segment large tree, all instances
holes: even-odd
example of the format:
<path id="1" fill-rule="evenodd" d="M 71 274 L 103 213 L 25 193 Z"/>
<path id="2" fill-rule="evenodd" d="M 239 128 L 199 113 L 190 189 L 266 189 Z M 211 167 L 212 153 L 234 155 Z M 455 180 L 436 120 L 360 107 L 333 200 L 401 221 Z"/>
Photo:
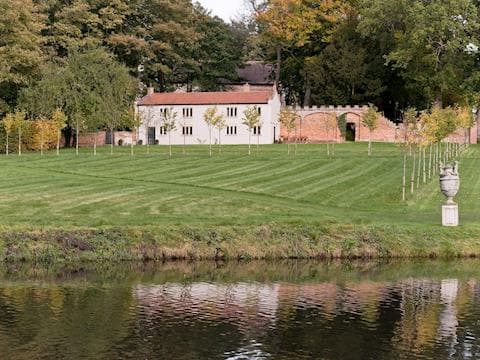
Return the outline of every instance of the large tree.
<path id="1" fill-rule="evenodd" d="M 24 91 L 22 98 L 22 106 L 34 117 L 50 115 L 57 109 L 61 109 L 67 116 L 67 124 L 66 145 L 70 144 L 72 129 L 76 137 L 75 142 L 78 148 L 78 136 L 82 128 L 93 132 L 104 126 L 111 131 L 123 126 L 125 118 L 131 114 L 131 107 L 133 103 L 137 86 L 135 81 L 129 74 L 127 68 L 119 64 L 112 55 L 101 49 L 94 49 L 86 52 L 72 53 L 66 58 L 64 65 L 52 64 L 46 68 L 40 81 L 30 88 Z"/>
<path id="2" fill-rule="evenodd" d="M 0 3 L 0 115 L 6 112 L 16 106 L 18 91 L 29 83 L 35 75 L 42 60 L 42 54 L 41 47 L 42 39 L 40 35 L 43 26 L 42 21 L 42 17 L 39 13 L 39 8 L 30 0 L 2 0 Z"/>
<path id="3" fill-rule="evenodd" d="M 344 2 L 339 0 L 324 1 L 320 2 L 312 0 L 270 0 L 264 2 L 259 6 L 254 6 L 257 20 L 259 24 L 263 37 L 275 48 L 276 54 L 276 84 L 280 83 L 282 68 L 282 52 L 296 47 L 301 48 L 312 41 L 312 36 L 320 31 L 324 35 L 328 34 L 325 30 L 330 24 L 336 22 L 339 16 L 342 12 Z M 255 4 L 255 0 L 250 3 Z"/>
<path id="4" fill-rule="evenodd" d="M 366 0 L 361 2 L 361 30 L 364 34 L 378 36 L 386 32 L 394 35 L 394 46 L 392 50 L 385 54 L 386 63 L 396 68 L 405 80 L 414 87 L 421 88 L 430 104 L 434 102 L 441 105 L 444 101 L 449 101 L 462 88 L 462 84 L 466 76 L 464 72 L 466 63 L 471 62 L 471 55 L 466 51 L 479 24 L 477 10 L 472 0 L 443 0 L 433 1 L 411 0 Z"/>

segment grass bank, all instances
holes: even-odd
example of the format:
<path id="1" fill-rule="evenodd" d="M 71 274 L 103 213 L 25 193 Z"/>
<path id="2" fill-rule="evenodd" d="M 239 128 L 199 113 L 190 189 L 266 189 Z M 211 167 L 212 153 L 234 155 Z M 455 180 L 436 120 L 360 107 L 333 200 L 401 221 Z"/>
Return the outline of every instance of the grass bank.
<path id="1" fill-rule="evenodd" d="M 480 147 L 472 146 L 462 155 L 460 168 L 462 187 L 457 199 L 460 205 L 461 226 L 455 229 L 442 228 L 439 224 L 442 196 L 439 192 L 437 178 L 419 186 L 406 202 L 401 202 L 402 152 L 393 144 L 374 144 L 374 156 L 367 157 L 366 144 L 343 144 L 336 146 L 336 157 L 327 157 L 325 145 L 300 145 L 297 156 L 287 156 L 286 145 L 261 146 L 257 155 L 248 156 L 246 146 L 223 146 L 222 153 L 215 153 L 211 159 L 206 146 L 189 146 L 185 157 L 181 147 L 174 147 L 174 156 L 170 158 L 165 147 L 152 146 L 148 155 L 145 147 L 137 147 L 135 156 L 130 156 L 128 148 L 116 148 L 113 156 L 109 155 L 109 148 L 100 148 L 97 157 L 84 148 L 79 156 L 67 149 L 58 158 L 54 153 L 17 156 L 1 156 L 0 162 L 0 258 L 7 261 L 32 260 L 41 262 L 95 260 L 146 260 L 150 259 L 265 258 L 408 257 L 429 257 L 480 256 Z"/>

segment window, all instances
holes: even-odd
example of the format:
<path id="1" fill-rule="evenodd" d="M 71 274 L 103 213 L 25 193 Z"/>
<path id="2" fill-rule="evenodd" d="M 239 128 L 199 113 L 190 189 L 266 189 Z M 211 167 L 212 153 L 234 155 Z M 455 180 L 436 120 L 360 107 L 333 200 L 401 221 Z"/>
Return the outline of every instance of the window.
<path id="1" fill-rule="evenodd" d="M 227 117 L 237 117 L 238 111 L 239 110 L 235 107 L 227 107 Z"/>
<path id="2" fill-rule="evenodd" d="M 261 128 L 260 126 L 256 126 L 254 127 L 253 128 L 253 134 L 256 135 L 261 135 Z"/>
<path id="3" fill-rule="evenodd" d="M 161 108 L 160 111 L 160 115 L 161 117 L 165 117 L 167 113 L 167 108 Z"/>
<path id="4" fill-rule="evenodd" d="M 237 135 L 237 126 L 227 126 L 226 130 L 226 134 L 229 135 Z"/>
<path id="5" fill-rule="evenodd" d="M 167 135 L 167 130 L 165 126 L 161 126 L 160 129 L 160 135 Z"/>
<path id="6" fill-rule="evenodd" d="M 182 129 L 182 135 L 186 136 L 190 136 L 193 135 L 193 127 L 191 126 L 183 126 Z"/>
<path id="7" fill-rule="evenodd" d="M 183 107 L 182 112 L 184 118 L 193 117 L 193 108 L 184 108 Z"/>
<path id="8" fill-rule="evenodd" d="M 261 115 L 261 108 L 259 107 L 256 109 L 258 110 L 258 114 Z"/>

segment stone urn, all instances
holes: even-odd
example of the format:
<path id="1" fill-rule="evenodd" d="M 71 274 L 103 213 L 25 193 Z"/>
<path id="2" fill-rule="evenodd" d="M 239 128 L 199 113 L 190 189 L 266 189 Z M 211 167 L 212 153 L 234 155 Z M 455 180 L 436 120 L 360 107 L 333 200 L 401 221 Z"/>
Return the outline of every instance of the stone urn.
<path id="1" fill-rule="evenodd" d="M 446 204 L 452 205 L 456 203 L 453 200 L 459 190 L 460 185 L 460 181 L 458 171 L 458 163 L 456 160 L 453 165 L 449 164 L 444 165 L 440 163 L 440 189 L 443 194 L 447 199 Z"/>

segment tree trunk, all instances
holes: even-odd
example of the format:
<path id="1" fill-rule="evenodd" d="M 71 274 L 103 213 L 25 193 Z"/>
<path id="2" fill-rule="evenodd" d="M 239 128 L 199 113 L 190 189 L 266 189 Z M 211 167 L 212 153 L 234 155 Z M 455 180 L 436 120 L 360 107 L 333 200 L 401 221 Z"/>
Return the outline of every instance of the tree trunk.
<path id="1" fill-rule="evenodd" d="M 21 138 L 22 136 L 21 129 L 19 129 L 18 138 L 18 155 L 20 156 L 22 155 L 21 142 L 22 141 Z"/>
<path id="2" fill-rule="evenodd" d="M 186 156 L 186 135 L 184 132 L 183 139 L 183 156 Z"/>
<path id="3" fill-rule="evenodd" d="M 219 139 L 219 152 L 220 154 L 222 149 L 221 144 L 221 130 L 219 127 L 218 131 Z"/>
<path id="4" fill-rule="evenodd" d="M 110 147 L 110 155 L 113 155 L 114 139 L 114 137 L 113 128 L 110 128 L 110 138 L 111 142 Z"/>
<path id="5" fill-rule="evenodd" d="M 132 132 L 131 141 L 131 156 L 134 156 L 134 137 Z"/>
<path id="6" fill-rule="evenodd" d="M 303 104 L 304 107 L 310 107 L 311 103 L 311 85 L 309 77 L 308 78 L 308 74 L 305 79 L 305 92 Z"/>
<path id="7" fill-rule="evenodd" d="M 259 152 L 259 146 L 260 132 L 260 128 L 258 125 L 257 130 L 258 128 L 257 135 L 257 156 Z"/>
<path id="8" fill-rule="evenodd" d="M 253 129 L 249 128 L 249 140 L 248 153 L 249 157 L 251 154 L 251 130 Z"/>
<path id="9" fill-rule="evenodd" d="M 441 109 L 443 108 L 443 104 L 442 97 L 443 97 L 441 91 L 438 91 L 435 98 L 433 105 L 439 107 Z"/>
<path id="10" fill-rule="evenodd" d="M 77 119 L 76 124 L 76 133 L 75 137 L 76 141 L 76 154 L 78 157 L 79 153 L 79 124 Z"/>
<path id="11" fill-rule="evenodd" d="M 41 156 L 45 155 L 44 154 L 43 145 L 44 147 L 44 136 L 43 129 L 41 129 L 40 134 L 41 140 L 40 138 L 41 144 L 40 143 L 41 151 Z"/>
<path id="12" fill-rule="evenodd" d="M 169 156 L 172 157 L 172 153 L 171 138 L 171 131 L 168 132 L 169 144 Z"/>
<path id="13" fill-rule="evenodd" d="M 281 71 L 282 63 L 282 47 L 279 45 L 278 44 L 276 51 L 277 58 L 276 61 L 276 65 L 275 84 L 279 88 Z"/>
<path id="14" fill-rule="evenodd" d="M 414 148 L 413 153 L 413 164 L 411 176 L 411 186 L 410 193 L 413 194 L 414 192 L 415 179 L 416 161 L 416 152 Z"/>
<path id="15" fill-rule="evenodd" d="M 432 144 L 430 144 L 430 147 L 428 157 L 428 179 L 429 181 L 432 177 Z"/>
<path id="16" fill-rule="evenodd" d="M 372 150 L 371 136 L 371 134 L 369 138 L 368 149 L 368 156 L 371 156 Z"/>
<path id="17" fill-rule="evenodd" d="M 211 158 L 212 154 L 212 145 L 211 126 L 209 126 L 209 155 Z"/>
<path id="18" fill-rule="evenodd" d="M 287 135 L 288 135 L 287 146 L 287 155 L 290 155 L 290 138 L 291 132 L 288 132 Z"/>
<path id="19" fill-rule="evenodd" d="M 7 131 L 6 136 L 6 154 L 8 157 L 9 153 L 9 135 Z"/>
<path id="20" fill-rule="evenodd" d="M 418 150 L 418 162 L 417 179 L 417 183 L 416 185 L 417 189 L 419 188 L 420 184 L 421 168 L 422 164 L 422 150 L 420 147 Z"/>
<path id="21" fill-rule="evenodd" d="M 61 137 L 61 130 L 57 130 L 57 138 L 56 151 L 56 155 L 59 156 L 60 141 Z"/>
<path id="22" fill-rule="evenodd" d="M 407 155 L 408 154 L 404 153 L 403 162 L 403 168 L 402 187 L 402 200 L 405 201 L 406 199 L 406 169 Z"/>

